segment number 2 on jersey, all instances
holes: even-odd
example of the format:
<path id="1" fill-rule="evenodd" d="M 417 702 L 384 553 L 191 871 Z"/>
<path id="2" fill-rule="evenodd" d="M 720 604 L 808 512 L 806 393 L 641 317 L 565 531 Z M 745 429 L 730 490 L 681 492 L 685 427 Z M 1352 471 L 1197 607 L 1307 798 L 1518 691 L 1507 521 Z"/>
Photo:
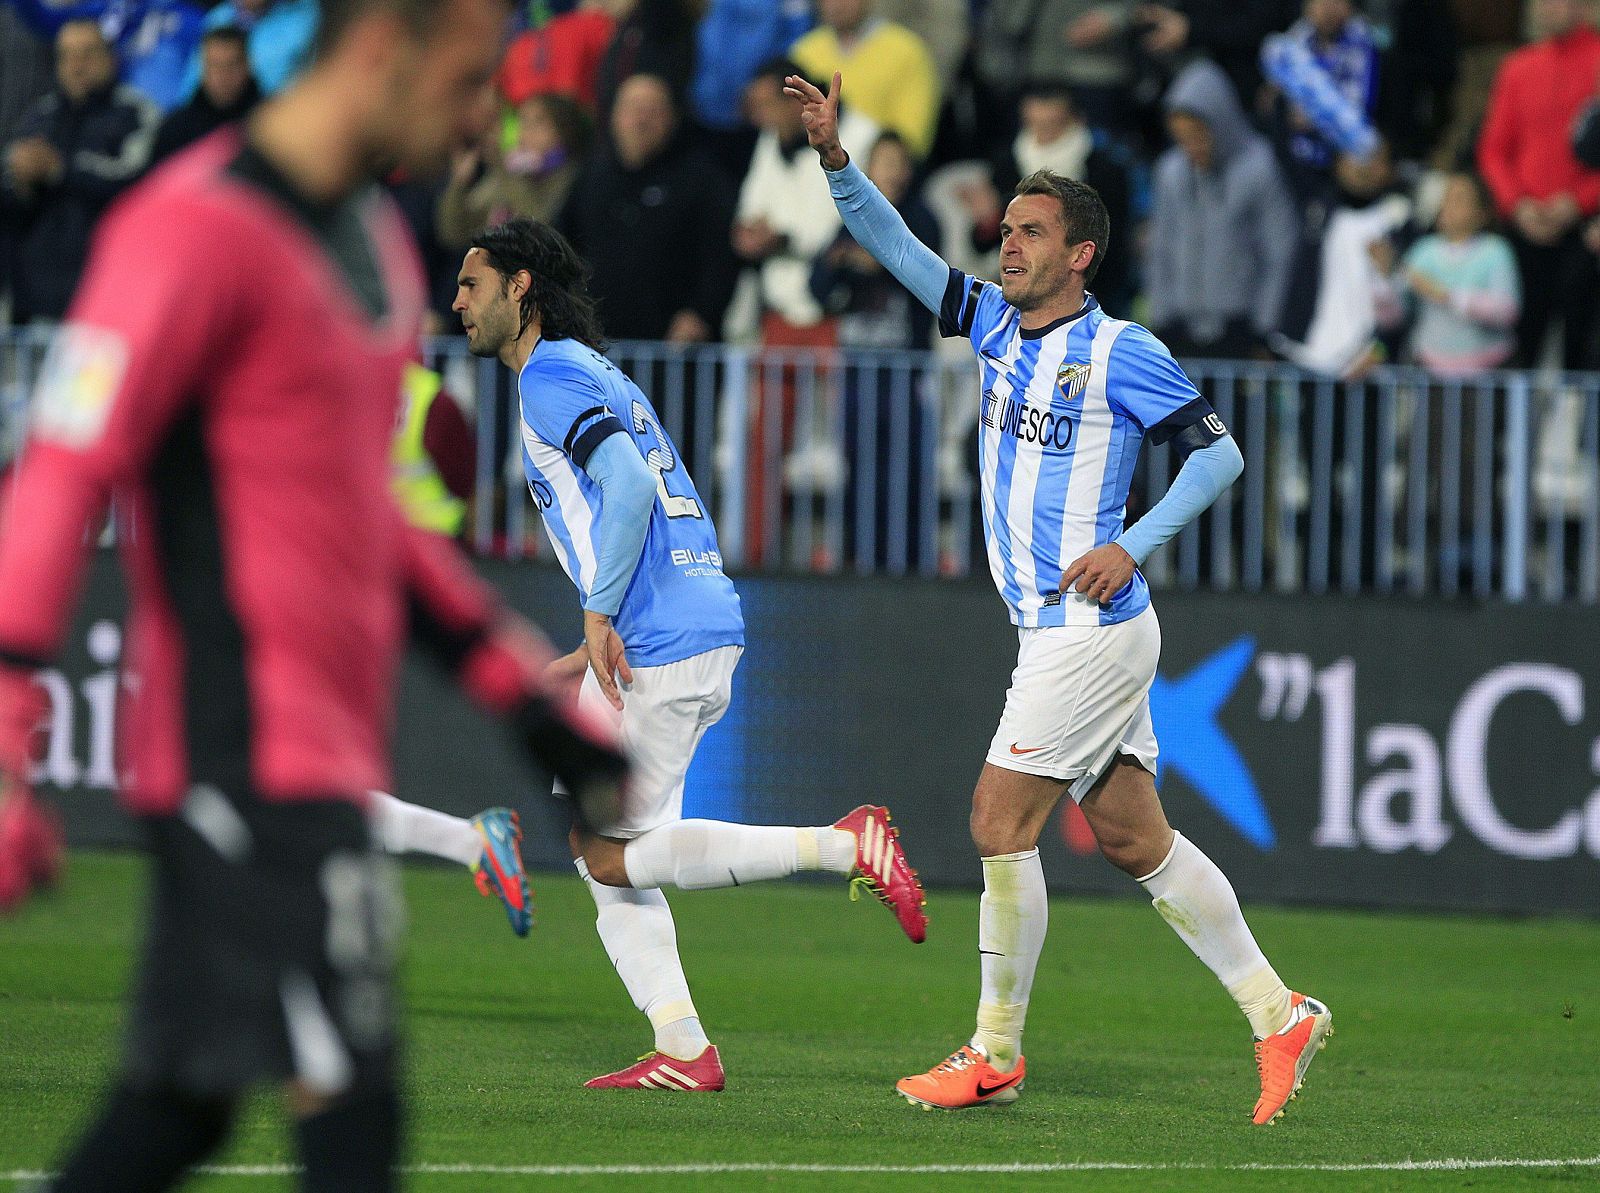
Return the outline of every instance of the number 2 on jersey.
<path id="1" fill-rule="evenodd" d="M 658 496 L 668 518 L 688 517 L 701 518 L 703 514 L 697 501 L 693 497 L 670 494 L 664 476 L 677 466 L 675 454 L 667 437 L 648 409 L 636 399 L 632 404 L 633 433 L 641 435 L 649 431 L 656 445 L 646 453 L 645 459 L 648 467 L 655 473 Z"/>

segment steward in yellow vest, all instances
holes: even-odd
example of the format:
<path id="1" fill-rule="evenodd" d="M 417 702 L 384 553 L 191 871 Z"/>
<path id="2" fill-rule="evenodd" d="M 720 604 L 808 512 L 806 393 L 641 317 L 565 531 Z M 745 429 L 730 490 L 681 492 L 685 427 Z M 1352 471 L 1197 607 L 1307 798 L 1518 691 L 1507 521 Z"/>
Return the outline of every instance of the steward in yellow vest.
<path id="1" fill-rule="evenodd" d="M 416 363 L 408 363 L 402 379 L 401 400 L 391 454 L 391 488 L 408 522 L 415 527 L 450 537 L 458 536 L 465 520 L 466 503 L 447 486 L 425 443 L 425 432 L 430 411 L 441 392 L 442 380 L 439 374 Z"/>

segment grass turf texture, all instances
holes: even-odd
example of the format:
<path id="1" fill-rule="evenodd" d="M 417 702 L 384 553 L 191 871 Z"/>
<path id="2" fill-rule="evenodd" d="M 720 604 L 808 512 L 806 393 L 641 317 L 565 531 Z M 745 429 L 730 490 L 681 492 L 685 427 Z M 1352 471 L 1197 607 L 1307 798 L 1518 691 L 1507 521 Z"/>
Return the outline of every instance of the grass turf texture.
<path id="1" fill-rule="evenodd" d="M 1600 1154 L 1600 923 L 1477 919 L 1254 908 L 1251 924 L 1282 974 L 1332 1004 L 1338 1030 L 1285 1121 L 1266 1129 L 1247 1123 L 1257 1088 L 1246 1028 L 1225 993 L 1142 900 L 1055 899 L 1028 1028 L 1029 1085 L 1016 1106 L 950 1114 L 920 1112 L 892 1095 L 893 1079 L 936 1062 L 969 1034 L 977 984 L 975 894 L 934 891 L 929 943 L 912 947 L 874 903 L 849 904 L 842 886 L 801 883 L 672 896 L 683 955 L 700 1010 L 730 1069 L 729 1092 L 704 1096 L 583 1091 L 582 1080 L 633 1060 L 649 1039 L 592 933 L 593 905 L 575 878 L 535 874 L 539 922 L 528 941 L 513 938 L 498 903 L 477 898 L 464 871 L 416 865 L 405 876 L 411 919 L 407 960 L 409 1164 L 545 1165 L 733 1163 L 907 1165 L 1132 1163 L 1157 1169 L 996 1175 L 969 1173 L 411 1174 L 408 1190 L 659 1189 L 1039 1189 L 1152 1190 L 1573 1189 L 1600 1185 L 1600 1166 L 1429 1172 L 1240 1171 L 1239 1165 L 1337 1165 L 1432 1159 L 1570 1159 Z M 94 1104 L 114 1051 L 143 892 L 142 863 L 134 855 L 76 854 L 65 890 L 0 925 L 0 1174 L 49 1169 Z M 274 1098 L 258 1099 L 218 1165 L 272 1165 L 292 1159 Z M 191 1188 L 257 1193 L 293 1187 L 286 1175 L 202 1177 Z"/>

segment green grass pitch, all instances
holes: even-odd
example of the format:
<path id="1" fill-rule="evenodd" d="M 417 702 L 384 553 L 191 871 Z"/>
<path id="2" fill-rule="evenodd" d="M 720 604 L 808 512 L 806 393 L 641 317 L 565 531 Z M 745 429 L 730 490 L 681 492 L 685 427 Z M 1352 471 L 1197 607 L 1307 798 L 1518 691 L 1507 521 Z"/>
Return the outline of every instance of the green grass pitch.
<path id="1" fill-rule="evenodd" d="M 894 1078 L 937 1061 L 969 1033 L 976 994 L 976 895 L 933 891 L 929 943 L 912 947 L 875 903 L 849 904 L 842 886 L 796 883 L 673 896 L 684 960 L 704 1018 L 731 1072 L 728 1092 L 704 1096 L 583 1091 L 581 1081 L 644 1052 L 649 1040 L 592 933 L 593 906 L 575 878 L 535 874 L 540 923 L 527 941 L 513 938 L 498 905 L 478 898 L 463 871 L 422 865 L 407 869 L 408 1189 L 442 1193 L 560 1189 L 732 1190 L 1175 1189 L 1189 1190 L 1574 1189 L 1600 1187 L 1600 924 L 1568 920 L 1507 920 L 1254 908 L 1251 924 L 1282 974 L 1333 1007 L 1338 1029 L 1286 1119 L 1270 1129 L 1249 1126 L 1255 1079 L 1247 1031 L 1224 992 L 1142 900 L 1056 899 L 1028 1026 L 1029 1086 L 1017 1105 L 951 1115 L 917 1111 L 891 1094 Z M 51 1165 L 92 1106 L 114 1052 L 143 888 L 141 863 L 133 855 L 76 854 L 66 888 L 0 928 L 0 1191 Z M 243 1171 L 291 1162 L 274 1098 L 261 1097 L 198 1190 L 261 1193 L 293 1187 L 289 1175 Z M 1493 1161 L 1519 1166 L 1430 1168 L 1432 1161 Z M 668 1172 L 672 1166 L 748 1165 L 744 1170 Z M 979 1172 L 983 1165 L 1020 1165 L 1033 1171 Z M 594 1171 L 604 1165 L 641 1165 L 629 1174 Z M 828 1165 L 842 1170 L 801 1172 L 782 1165 Z"/>

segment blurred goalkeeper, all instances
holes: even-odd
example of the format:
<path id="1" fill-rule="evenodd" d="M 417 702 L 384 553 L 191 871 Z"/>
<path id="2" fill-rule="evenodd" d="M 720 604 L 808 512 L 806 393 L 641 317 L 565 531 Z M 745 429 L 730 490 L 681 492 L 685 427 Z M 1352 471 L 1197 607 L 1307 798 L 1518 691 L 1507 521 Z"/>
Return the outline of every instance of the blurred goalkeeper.
<path id="1" fill-rule="evenodd" d="M 417 346 L 425 282 L 400 214 L 371 181 L 390 166 L 423 172 L 479 133 L 507 10 L 500 0 L 323 0 L 317 62 L 240 130 L 222 130 L 171 162 L 110 212 L 34 397 L 32 429 L 0 538 L 0 896 L 14 903 L 54 871 L 58 838 L 26 787 L 42 699 L 29 674 L 58 650 L 95 527 L 114 498 L 131 593 L 121 747 L 123 801 L 140 820 L 153 863 L 150 921 L 122 1066 L 105 1106 L 51 1185 L 57 1192 L 166 1190 L 224 1143 L 246 1088 L 265 1079 L 285 1083 L 306 1190 L 390 1190 L 399 1131 L 391 1010 L 397 889 L 370 841 L 365 793 L 387 785 L 397 661 L 408 625 L 485 708 L 511 721 L 524 746 L 572 791 L 583 823 L 612 817 L 626 769 L 607 728 L 542 695 L 551 653 L 532 629 L 501 608 L 442 540 L 407 530 L 389 490 L 390 449 L 401 369 Z"/>
<path id="2" fill-rule="evenodd" d="M 1064 793 L 1078 802 L 1105 858 L 1141 883 L 1162 915 L 1225 986 L 1251 1024 L 1262 1087 L 1252 1119 L 1267 1124 L 1281 1113 L 1332 1027 L 1327 1007 L 1287 988 L 1260 951 L 1225 875 L 1199 848 L 1168 826 L 1154 783 L 1157 749 L 1147 700 L 1160 652 L 1160 628 L 1138 565 L 1200 513 L 1242 472 L 1243 460 L 1226 428 L 1158 340 L 1143 327 L 1107 317 L 1088 290 L 1109 241 L 1109 215 L 1093 188 L 1043 169 L 1020 181 L 1002 222 L 999 285 L 953 270 L 909 232 L 901 218 L 841 149 L 836 132 L 840 77 L 828 96 L 795 75 L 787 80 L 847 228 L 856 239 L 939 318 L 942 335 L 969 338 L 981 368 L 980 463 L 983 526 L 992 575 L 1018 629 L 1019 653 L 1005 705 L 973 796 L 971 831 L 985 870 L 979 925 L 981 991 L 975 1036 L 942 1063 L 898 1082 L 897 1090 L 915 1105 L 952 1109 L 1016 1101 L 1027 1073 L 1020 1040 L 1049 913 L 1037 839 Z M 1172 444 L 1183 464 L 1166 495 L 1131 527 L 1123 527 L 1129 483 L 1144 439 Z"/>

